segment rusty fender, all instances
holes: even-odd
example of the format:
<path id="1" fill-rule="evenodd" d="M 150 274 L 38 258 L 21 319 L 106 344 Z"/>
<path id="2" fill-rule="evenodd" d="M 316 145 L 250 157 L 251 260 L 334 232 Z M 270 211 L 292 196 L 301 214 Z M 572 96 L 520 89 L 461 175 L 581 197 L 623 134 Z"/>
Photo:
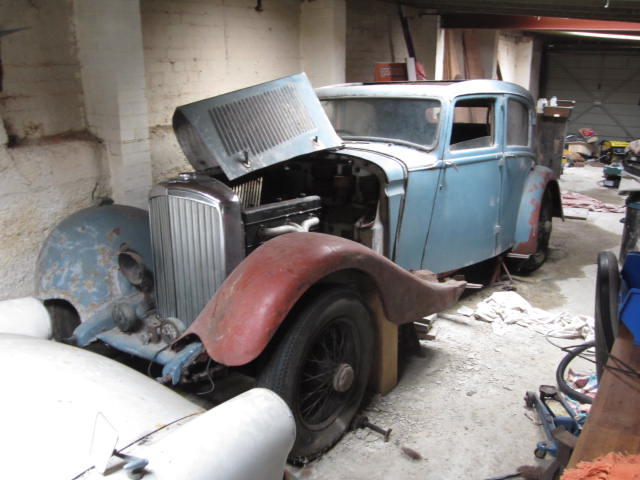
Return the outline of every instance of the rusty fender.
<path id="1" fill-rule="evenodd" d="M 538 222 L 543 196 L 546 189 L 549 189 L 553 203 L 552 208 L 552 215 L 564 219 L 563 215 L 560 192 L 558 184 L 552 177 L 552 171 L 548 168 L 543 166 L 537 165 L 531 172 L 526 182 L 518 213 L 515 237 L 514 253 L 528 254 L 534 254 L 537 250 Z"/>
<path id="2" fill-rule="evenodd" d="M 229 366 L 238 366 L 253 361 L 264 349 L 293 306 L 309 288 L 328 275 L 338 271 L 355 270 L 364 273 L 372 280 L 380 295 L 386 316 L 392 323 L 401 324 L 411 322 L 424 316 L 447 308 L 455 303 L 465 288 L 465 282 L 454 281 L 443 283 L 422 280 L 367 247 L 347 239 L 320 233 L 290 233 L 272 239 L 251 253 L 230 275 L 181 338 L 194 334 L 199 337 L 210 357 L 217 362 Z"/>

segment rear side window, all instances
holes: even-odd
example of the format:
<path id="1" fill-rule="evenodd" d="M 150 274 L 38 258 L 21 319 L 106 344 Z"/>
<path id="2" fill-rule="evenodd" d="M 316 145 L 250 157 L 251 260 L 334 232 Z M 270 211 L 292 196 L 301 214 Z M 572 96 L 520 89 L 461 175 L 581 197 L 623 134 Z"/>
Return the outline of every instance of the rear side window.
<path id="1" fill-rule="evenodd" d="M 527 146 L 529 143 L 529 109 L 525 104 L 517 100 L 509 99 L 508 103 L 507 120 L 507 145 L 516 145 Z"/>
<path id="2" fill-rule="evenodd" d="M 468 149 L 486 147 L 494 144 L 495 130 L 495 99 L 491 98 L 459 100 L 455 105 L 454 116 L 454 121 L 450 143 L 450 150 L 454 151 Z"/>

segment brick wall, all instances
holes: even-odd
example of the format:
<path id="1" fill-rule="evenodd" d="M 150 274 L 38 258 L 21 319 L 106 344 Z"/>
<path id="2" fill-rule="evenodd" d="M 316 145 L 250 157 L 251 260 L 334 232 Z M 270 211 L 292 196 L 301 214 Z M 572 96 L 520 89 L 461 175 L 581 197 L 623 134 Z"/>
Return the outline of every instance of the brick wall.
<path id="1" fill-rule="evenodd" d="M 300 67 L 299 40 L 299 0 L 272 0 L 264 3 L 264 12 L 255 12 L 255 0 L 218 1 L 206 0 L 183 2 L 168 0 L 141 0 L 141 10 L 150 119 L 151 126 L 169 125 L 176 106 L 268 80 L 298 72 Z"/>
<path id="2" fill-rule="evenodd" d="M 192 169 L 185 159 L 169 127 L 175 107 L 181 105 L 300 71 L 299 34 L 300 0 L 272 0 L 265 2 L 263 12 L 255 12 L 256 0 L 206 0 L 183 2 L 168 0 L 140 0 L 141 9 L 149 120 L 151 127 L 152 176 L 155 183 L 179 172 Z"/>
<path id="3" fill-rule="evenodd" d="M 353 82 L 374 81 L 374 63 L 379 62 L 403 62 L 407 56 L 407 52 L 399 19 L 396 5 L 379 1 L 349 0 L 347 3 L 346 82 Z"/>
<path id="4" fill-rule="evenodd" d="M 0 299 L 20 297 L 33 294 L 35 274 L 35 262 L 42 243 L 55 224 L 73 212 L 91 205 L 93 200 L 106 194 L 102 158 L 105 152 L 103 146 L 90 139 L 77 138 L 28 143 L 11 149 L 0 144 Z"/>
<path id="5" fill-rule="evenodd" d="M 0 42 L 4 84 L 0 97 L 0 299 L 33 294 L 35 262 L 43 240 L 55 224 L 71 213 L 90 205 L 93 199 L 106 194 L 106 178 L 103 168 L 104 146 L 89 135 L 78 133 L 86 128 L 79 61 L 77 55 L 72 0 L 6 0 L 0 3 L 0 14 L 3 29 L 26 27 L 30 29 L 1 37 Z M 7 132 L 18 145 L 7 148 Z"/>
<path id="6" fill-rule="evenodd" d="M 82 91 L 79 74 L 80 66 L 75 51 L 75 36 L 72 24 L 72 0 L 36 0 L 28 2 L 21 0 L 3 0 L 0 7 L 3 29 L 26 27 L 29 29 L 8 35 L 0 39 L 4 89 L 0 94 L 0 112 L 9 134 L 21 137 L 38 137 L 68 131 L 82 130 L 84 126 Z"/>

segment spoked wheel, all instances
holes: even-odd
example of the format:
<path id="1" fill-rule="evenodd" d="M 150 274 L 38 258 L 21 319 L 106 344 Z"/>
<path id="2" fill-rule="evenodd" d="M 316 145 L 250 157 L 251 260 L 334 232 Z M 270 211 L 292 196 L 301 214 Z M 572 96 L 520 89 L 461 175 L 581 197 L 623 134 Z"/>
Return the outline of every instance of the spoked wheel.
<path id="1" fill-rule="evenodd" d="M 552 229 L 552 200 L 550 191 L 546 189 L 542 198 L 540 211 L 538 219 L 537 234 L 536 252 L 520 266 L 519 270 L 527 273 L 532 272 L 539 268 L 547 259 L 549 245 Z"/>
<path id="2" fill-rule="evenodd" d="M 294 322 L 273 353 L 259 376 L 258 384 L 277 392 L 287 403 L 296 417 L 297 437 L 289 459 L 295 463 L 302 463 L 318 456 L 336 443 L 347 429 L 362 400 L 371 368 L 373 347 L 373 330 L 369 312 L 358 295 L 347 288 L 335 287 L 318 293 L 295 317 L 287 320 Z"/>

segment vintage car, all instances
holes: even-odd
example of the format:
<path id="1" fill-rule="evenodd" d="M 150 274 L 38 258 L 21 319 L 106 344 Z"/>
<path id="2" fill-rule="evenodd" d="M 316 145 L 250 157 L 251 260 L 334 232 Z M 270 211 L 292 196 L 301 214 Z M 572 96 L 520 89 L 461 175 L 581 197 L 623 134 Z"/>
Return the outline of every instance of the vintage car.
<path id="1" fill-rule="evenodd" d="M 8 369 L 4 377 L 8 389 L 2 394 L 2 437 L 0 441 L 2 452 L 2 478 L 39 480 L 104 479 L 168 479 L 282 480 L 287 456 L 295 440 L 295 422 L 289 408 L 277 394 L 265 389 L 252 389 L 207 411 L 167 388 L 124 365 L 86 350 L 34 337 L 0 333 L 0 362 L 17 367 Z"/>
<path id="2" fill-rule="evenodd" d="M 406 84 L 354 84 L 322 88 L 315 93 L 303 73 L 177 108 L 172 122 L 179 142 L 194 170 L 157 185 L 150 193 L 149 212 L 116 204 L 82 210 L 61 221 L 46 240 L 38 260 L 38 296 L 52 313 L 54 337 L 83 347 L 98 341 L 162 365 L 161 381 L 173 384 L 207 379 L 232 366 L 257 377 L 258 384 L 278 392 L 293 409 L 298 435 L 290 458 L 301 461 L 318 455 L 339 440 L 360 404 L 368 382 L 381 392 L 393 385 L 393 363 L 397 357 L 397 325 L 406 324 L 453 305 L 465 287 L 464 281 L 439 282 L 437 276 L 504 254 L 514 256 L 529 269 L 539 266 L 546 256 L 552 217 L 561 215 L 559 189 L 548 168 L 535 166 L 533 99 L 517 85 L 494 81 Z"/>

